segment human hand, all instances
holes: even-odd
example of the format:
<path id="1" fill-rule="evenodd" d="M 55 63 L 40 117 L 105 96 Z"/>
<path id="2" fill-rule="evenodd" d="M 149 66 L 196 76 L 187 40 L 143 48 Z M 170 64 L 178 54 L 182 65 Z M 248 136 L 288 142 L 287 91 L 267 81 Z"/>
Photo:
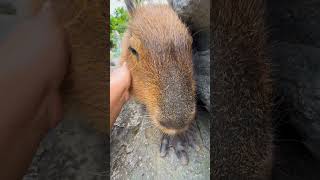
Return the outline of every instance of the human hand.
<path id="1" fill-rule="evenodd" d="M 131 75 L 126 63 L 123 63 L 120 67 L 116 69 L 111 73 L 110 80 L 110 128 L 112 128 L 113 124 L 120 112 L 122 107 L 129 98 L 130 97 L 129 92 L 129 91 L 131 84 Z"/>
<path id="2" fill-rule="evenodd" d="M 28 167 L 39 144 L 44 135 L 62 119 L 62 103 L 60 93 L 60 86 L 67 72 L 68 56 L 63 29 L 58 24 L 51 8 L 50 4 L 45 4 L 40 13 L 17 26 L 4 42 L 0 42 L 0 100 L 0 157 L 1 161 L 0 166 L 0 179 L 20 179 Z"/>
<path id="3" fill-rule="evenodd" d="M 37 15 L 28 19 L 24 22 L 16 27 L 14 31 L 9 35 L 7 40 L 0 45 L 1 62 L 0 69 L 1 76 L 7 83 L 2 87 L 8 87 L 7 92 L 11 92 L 12 96 L 7 95 L 3 98 L 15 98 L 6 102 L 21 102 L 20 110 L 14 107 L 6 106 L 4 112 L 11 114 L 7 119 L 17 119 L 12 116 L 20 114 L 27 118 L 26 114 L 34 116 L 41 106 L 35 107 L 30 103 L 39 104 L 45 104 L 47 106 L 47 115 L 43 118 L 51 128 L 62 118 L 62 107 L 59 93 L 59 89 L 66 73 L 68 61 L 67 54 L 67 49 L 63 29 L 58 24 L 49 0 L 49 3 L 46 3 Z M 27 88 L 30 91 L 23 91 Z M 31 97 L 34 99 L 25 99 Z M 42 103 L 43 100 L 47 101 Z M 34 107 L 34 109 L 29 108 Z"/>

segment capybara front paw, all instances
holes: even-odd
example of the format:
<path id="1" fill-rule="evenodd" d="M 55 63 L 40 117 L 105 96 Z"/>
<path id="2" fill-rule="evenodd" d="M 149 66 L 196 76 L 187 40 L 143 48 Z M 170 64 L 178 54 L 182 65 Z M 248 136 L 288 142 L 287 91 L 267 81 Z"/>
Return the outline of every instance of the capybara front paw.
<path id="1" fill-rule="evenodd" d="M 200 148 L 197 144 L 195 139 L 196 131 L 195 125 L 192 125 L 186 132 L 179 134 L 171 136 L 172 135 L 163 134 L 161 139 L 160 150 L 160 155 L 161 157 L 165 157 L 168 153 L 171 146 L 173 148 L 175 153 L 179 160 L 182 165 L 187 165 L 189 160 L 187 150 L 189 146 L 199 152 Z"/>

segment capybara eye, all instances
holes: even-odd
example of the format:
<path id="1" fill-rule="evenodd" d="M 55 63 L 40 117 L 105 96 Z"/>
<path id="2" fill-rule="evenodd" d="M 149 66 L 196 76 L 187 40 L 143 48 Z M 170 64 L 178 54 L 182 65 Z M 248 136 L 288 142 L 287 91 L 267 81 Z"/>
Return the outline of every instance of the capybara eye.
<path id="1" fill-rule="evenodd" d="M 137 51 L 133 48 L 130 46 L 128 47 L 130 48 L 128 48 L 132 54 L 136 56 L 137 58 L 138 59 L 139 59 L 139 55 Z"/>

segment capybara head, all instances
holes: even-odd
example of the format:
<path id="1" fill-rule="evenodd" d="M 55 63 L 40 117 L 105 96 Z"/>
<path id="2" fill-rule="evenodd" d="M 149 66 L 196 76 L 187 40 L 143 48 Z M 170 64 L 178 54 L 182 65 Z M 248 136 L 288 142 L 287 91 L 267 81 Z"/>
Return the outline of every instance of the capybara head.
<path id="1" fill-rule="evenodd" d="M 130 14 L 130 20 L 128 24 L 128 28 L 122 43 L 122 55 L 121 60 L 126 62 L 130 70 L 132 77 L 132 85 L 131 92 L 136 99 L 146 105 L 146 107 L 154 124 L 165 133 L 173 135 L 185 131 L 194 119 L 196 110 L 195 95 L 195 83 L 193 79 L 192 50 L 192 38 L 186 26 L 181 21 L 174 11 L 168 5 L 143 5 L 134 7 L 132 2 L 126 1 L 127 8 Z"/>

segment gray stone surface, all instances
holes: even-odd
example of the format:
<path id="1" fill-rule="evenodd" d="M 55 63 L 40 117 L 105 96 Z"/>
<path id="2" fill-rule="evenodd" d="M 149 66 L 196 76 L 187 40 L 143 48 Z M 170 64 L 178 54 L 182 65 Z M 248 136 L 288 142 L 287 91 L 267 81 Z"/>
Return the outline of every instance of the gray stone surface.
<path id="1" fill-rule="evenodd" d="M 173 8 L 185 23 L 188 24 L 192 31 L 196 30 L 205 29 L 209 27 L 210 23 L 210 0 L 168 0 L 168 2 Z"/>
<path id="2" fill-rule="evenodd" d="M 203 103 L 206 109 L 209 110 L 210 108 L 210 50 L 205 50 L 207 51 L 196 51 L 193 55 L 194 68 L 196 73 L 195 80 L 196 80 L 198 97 Z"/>
<path id="3" fill-rule="evenodd" d="M 172 149 L 165 158 L 160 158 L 160 143 L 161 133 L 152 124 L 143 105 L 139 104 L 132 100 L 130 100 L 125 106 L 117 120 L 112 131 L 111 140 L 111 179 L 200 179 L 209 179 L 210 169 L 210 157 L 209 153 L 210 143 L 209 117 L 207 112 L 203 111 L 198 111 L 198 117 L 196 121 L 199 128 L 197 135 L 198 144 L 200 148 L 199 152 L 191 148 L 188 149 L 189 159 L 189 164 L 186 166 L 181 165 Z"/>
<path id="4" fill-rule="evenodd" d="M 104 134 L 99 134 L 82 120 L 84 119 L 73 115 L 69 115 L 54 129 L 50 131 L 41 143 L 26 174 L 22 180 L 55 179 L 96 180 L 102 180 L 107 179 L 109 173 L 108 156 L 108 138 Z"/>

